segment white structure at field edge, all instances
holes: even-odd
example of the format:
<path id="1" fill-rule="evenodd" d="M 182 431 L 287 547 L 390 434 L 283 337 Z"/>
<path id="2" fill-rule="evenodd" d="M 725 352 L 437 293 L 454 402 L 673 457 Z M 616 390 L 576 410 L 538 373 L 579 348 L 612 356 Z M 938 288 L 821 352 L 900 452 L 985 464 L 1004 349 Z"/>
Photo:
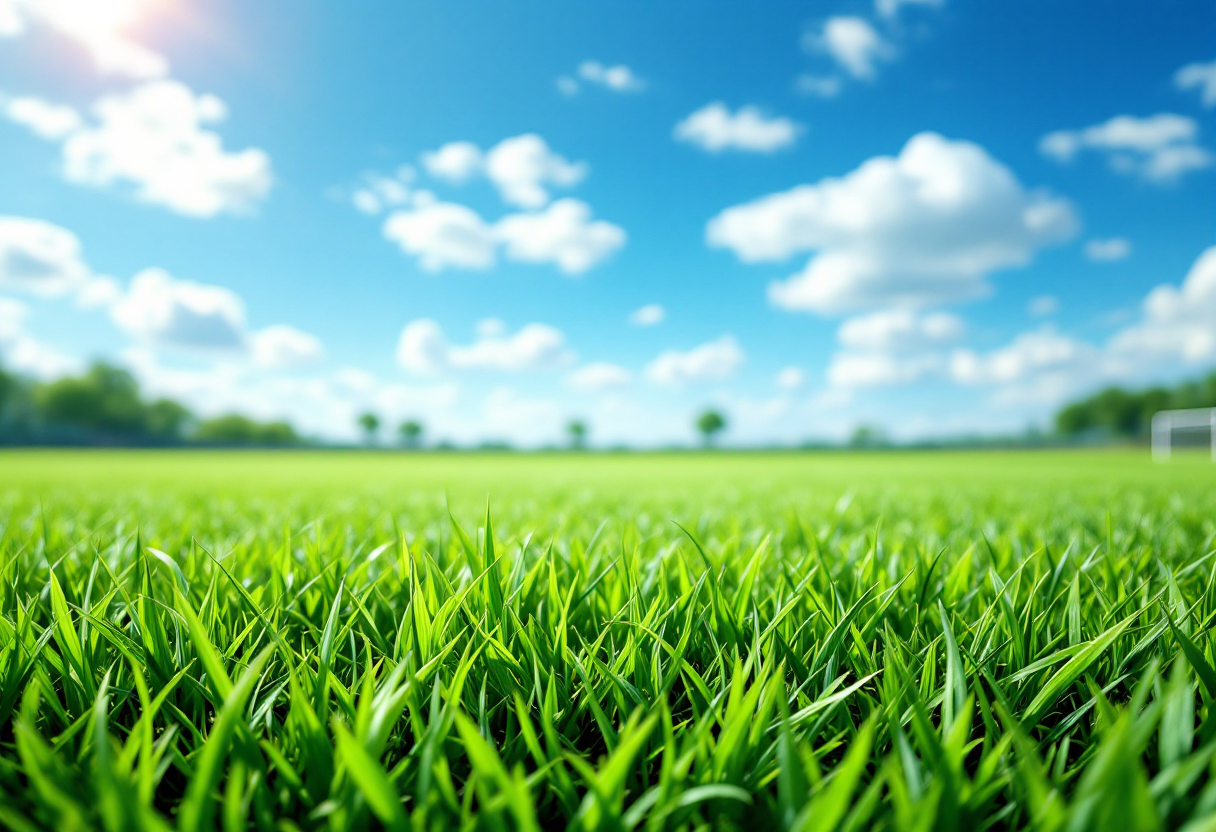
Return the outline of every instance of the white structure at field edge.
<path id="1" fill-rule="evenodd" d="M 1216 463 L 1216 408 L 1196 408 L 1194 409 L 1166 410 L 1155 412 L 1151 423 L 1152 445 L 1152 454 L 1155 461 L 1161 462 L 1170 460 L 1172 448 L 1172 434 L 1175 429 L 1198 428 L 1208 427 L 1212 433 L 1210 439 L 1212 460 Z"/>

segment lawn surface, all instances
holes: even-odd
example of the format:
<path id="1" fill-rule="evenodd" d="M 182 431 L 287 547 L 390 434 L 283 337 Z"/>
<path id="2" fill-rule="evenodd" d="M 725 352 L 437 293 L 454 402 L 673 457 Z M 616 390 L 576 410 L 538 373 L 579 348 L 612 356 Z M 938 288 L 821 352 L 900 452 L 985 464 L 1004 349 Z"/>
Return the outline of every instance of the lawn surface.
<path id="1" fill-rule="evenodd" d="M 1216 829 L 1216 667 L 1210 630 L 1216 614 L 1216 468 L 1199 453 L 1154 466 L 1143 449 L 1110 451 L 604 455 L 416 454 L 384 452 L 0 451 L 0 822 L 16 829 L 691 829 L 695 828 L 854 829 Z"/>

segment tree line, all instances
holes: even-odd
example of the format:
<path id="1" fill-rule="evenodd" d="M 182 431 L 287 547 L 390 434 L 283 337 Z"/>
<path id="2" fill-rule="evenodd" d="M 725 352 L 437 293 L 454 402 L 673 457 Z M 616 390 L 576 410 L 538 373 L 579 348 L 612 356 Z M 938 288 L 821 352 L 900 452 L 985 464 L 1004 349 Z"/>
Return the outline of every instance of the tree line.
<path id="1" fill-rule="evenodd" d="M 64 377 L 48 382 L 40 382 L 0 369 L 0 443 L 134 445 L 166 446 L 193 443 L 215 445 L 284 446 L 301 444 L 301 439 L 289 423 L 282 421 L 260 422 L 236 413 L 200 420 L 185 406 L 169 398 L 148 399 L 143 395 L 135 378 L 127 371 L 99 361 L 81 375 Z"/>
<path id="2" fill-rule="evenodd" d="M 1080 436 L 1087 435 L 1123 438 L 1140 438 L 1149 435 L 1152 416 L 1159 410 L 1216 407 L 1216 371 L 1204 378 L 1182 383 L 1173 387 L 1157 386 L 1139 390 L 1129 390 L 1113 386 L 1088 397 L 1069 404 L 1058 412 L 1055 419 L 1057 432 L 1066 436 Z"/>

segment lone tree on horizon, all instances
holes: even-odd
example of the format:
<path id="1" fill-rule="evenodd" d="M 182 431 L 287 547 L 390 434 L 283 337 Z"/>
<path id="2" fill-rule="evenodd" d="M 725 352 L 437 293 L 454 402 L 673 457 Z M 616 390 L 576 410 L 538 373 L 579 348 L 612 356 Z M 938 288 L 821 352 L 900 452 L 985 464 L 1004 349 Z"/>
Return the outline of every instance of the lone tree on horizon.
<path id="1" fill-rule="evenodd" d="M 376 444 L 376 439 L 380 424 L 380 419 L 376 414 L 369 411 L 362 414 L 358 417 L 357 422 L 361 429 L 364 431 L 366 443 L 370 446 Z"/>
<path id="2" fill-rule="evenodd" d="M 567 426 L 571 449 L 580 450 L 584 448 L 588 431 L 586 423 L 581 420 L 576 419 L 570 421 Z"/>
<path id="3" fill-rule="evenodd" d="M 398 429 L 400 435 L 404 446 L 410 449 L 417 449 L 420 445 L 422 435 L 424 431 L 423 425 L 419 422 L 414 420 L 408 420 L 401 423 Z"/>
<path id="4" fill-rule="evenodd" d="M 704 447 L 712 447 L 715 435 L 726 428 L 727 422 L 724 416 L 713 408 L 704 410 L 697 419 L 695 425 L 698 431 L 702 434 Z"/>

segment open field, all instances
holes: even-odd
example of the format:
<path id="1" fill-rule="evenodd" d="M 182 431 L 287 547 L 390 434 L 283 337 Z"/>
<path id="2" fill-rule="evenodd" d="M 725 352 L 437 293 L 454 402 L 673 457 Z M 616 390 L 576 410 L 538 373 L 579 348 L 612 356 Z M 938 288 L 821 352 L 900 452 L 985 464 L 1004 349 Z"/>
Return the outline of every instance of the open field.
<path id="1" fill-rule="evenodd" d="M 41 451 L 0 453 L 0 822 L 16 829 L 570 828 L 581 829 L 1216 829 L 1216 656 L 1209 632 L 1216 613 L 1216 468 L 1199 453 L 1156 467 L 1143 450 L 1134 451 L 607 455 Z"/>

